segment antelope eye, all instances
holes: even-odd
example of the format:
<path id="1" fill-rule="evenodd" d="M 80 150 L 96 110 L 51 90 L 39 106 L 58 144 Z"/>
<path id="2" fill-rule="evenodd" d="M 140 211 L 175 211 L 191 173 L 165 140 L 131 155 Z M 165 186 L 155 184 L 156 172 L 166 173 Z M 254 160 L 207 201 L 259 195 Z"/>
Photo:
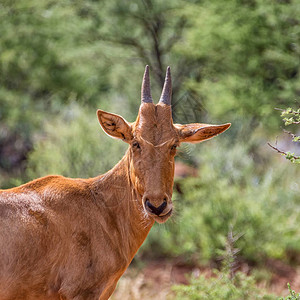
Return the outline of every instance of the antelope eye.
<path id="1" fill-rule="evenodd" d="M 176 150 L 178 145 L 177 144 L 173 144 L 175 145 L 172 145 L 171 150 Z"/>
<path id="2" fill-rule="evenodd" d="M 132 146 L 135 148 L 140 149 L 140 144 L 136 141 L 134 142 L 133 142 Z"/>

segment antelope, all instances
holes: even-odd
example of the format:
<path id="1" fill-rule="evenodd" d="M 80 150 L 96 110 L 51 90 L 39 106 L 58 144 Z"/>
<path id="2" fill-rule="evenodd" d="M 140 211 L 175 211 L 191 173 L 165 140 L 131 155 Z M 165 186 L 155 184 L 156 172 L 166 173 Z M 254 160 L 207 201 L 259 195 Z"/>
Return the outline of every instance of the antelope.
<path id="1" fill-rule="evenodd" d="M 230 127 L 230 123 L 219 125 L 213 125 L 196 123 L 187 125 L 173 124 L 171 110 L 171 74 L 168 66 L 159 104 L 153 104 L 150 88 L 149 67 L 146 66 L 141 88 L 141 103 L 136 121 L 131 123 L 118 115 L 101 110 L 97 111 L 98 120 L 103 130 L 111 137 L 120 139 L 129 144 L 129 148 L 123 158 L 108 173 L 87 179 L 75 179 L 52 175 L 40 178 L 18 187 L 0 191 L 0 300 L 39 299 L 52 300 L 56 299 L 91 300 L 98 299 L 103 300 L 108 299 L 113 292 L 119 279 L 129 265 L 137 251 L 144 241 L 154 223 L 163 223 L 171 216 L 173 211 L 172 196 L 174 173 L 174 157 L 181 142 L 196 143 L 209 139 L 223 132 Z"/>

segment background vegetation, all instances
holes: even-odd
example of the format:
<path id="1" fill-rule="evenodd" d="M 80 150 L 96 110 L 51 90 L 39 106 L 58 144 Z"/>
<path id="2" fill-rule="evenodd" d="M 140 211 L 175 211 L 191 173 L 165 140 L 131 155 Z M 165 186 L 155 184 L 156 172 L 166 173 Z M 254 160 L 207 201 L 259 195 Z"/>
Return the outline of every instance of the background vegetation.
<path id="1" fill-rule="evenodd" d="M 232 128 L 222 136 L 197 146 L 182 146 L 178 159 L 198 170 L 197 177 L 176 178 L 174 196 L 176 215 L 165 225 L 155 225 L 135 261 L 160 258 L 178 260 L 186 264 L 218 266 L 226 248 L 228 233 L 232 232 L 239 237 L 234 244 L 239 253 L 235 260 L 239 263 L 244 262 L 259 269 L 266 269 L 269 261 L 276 260 L 296 268 L 300 262 L 300 204 L 299 165 L 290 163 L 268 146 L 267 141 L 284 152 L 291 151 L 296 158 L 300 155 L 299 140 L 291 141 L 289 134 L 282 134 L 280 113 L 274 109 L 291 107 L 295 113 L 291 130 L 295 136 L 299 136 L 300 62 L 300 1 L 262 0 L 239 1 L 235 0 L 182 0 L 84 1 L 26 0 L 10 1 L 2 0 L 0 7 L 0 187 L 7 188 L 50 173 L 74 177 L 90 177 L 105 172 L 121 158 L 127 147 L 122 142 L 110 139 L 101 132 L 95 113 L 97 107 L 121 114 L 130 121 L 134 121 L 139 105 L 141 80 L 145 64 L 150 64 L 153 95 L 155 99 L 159 99 L 166 66 L 171 65 L 173 78 L 173 114 L 175 122 L 183 123 L 200 121 L 213 123 L 232 122 Z M 250 277 L 236 295 L 225 299 L 239 299 L 252 282 Z M 220 285 L 231 289 L 238 285 L 227 279 Z M 201 277 L 190 285 L 203 286 L 207 281 Z M 251 291 L 260 297 L 254 286 Z M 177 292 L 183 297 L 180 287 Z"/>

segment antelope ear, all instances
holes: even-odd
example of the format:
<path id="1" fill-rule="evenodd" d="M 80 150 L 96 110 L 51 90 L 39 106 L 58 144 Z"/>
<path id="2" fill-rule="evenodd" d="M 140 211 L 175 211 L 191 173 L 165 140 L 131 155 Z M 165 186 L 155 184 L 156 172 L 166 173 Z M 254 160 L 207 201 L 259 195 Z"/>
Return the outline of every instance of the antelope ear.
<path id="1" fill-rule="evenodd" d="M 208 124 L 192 123 L 194 124 L 189 124 L 183 125 L 175 124 L 174 126 L 176 127 L 179 132 L 180 142 L 198 143 L 205 140 L 209 139 L 223 132 L 228 129 L 231 125 L 231 123 L 228 123 L 220 125 L 212 125 Z"/>
<path id="2" fill-rule="evenodd" d="M 128 143 L 132 140 L 132 133 L 131 126 L 125 119 L 118 115 L 106 112 L 101 110 L 97 110 L 97 114 L 99 122 L 104 132 L 113 137 L 116 138 L 120 139 Z"/>

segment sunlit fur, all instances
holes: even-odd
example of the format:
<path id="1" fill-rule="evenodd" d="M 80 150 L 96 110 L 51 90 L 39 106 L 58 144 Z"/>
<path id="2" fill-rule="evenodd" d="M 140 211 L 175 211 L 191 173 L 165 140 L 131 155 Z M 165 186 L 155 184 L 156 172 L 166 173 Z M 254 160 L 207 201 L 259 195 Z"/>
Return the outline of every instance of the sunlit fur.
<path id="1" fill-rule="evenodd" d="M 181 141 L 195 142 L 207 139 L 227 129 L 229 125 L 212 126 L 198 123 L 198 129 L 193 125 L 173 125 L 170 106 L 164 104 L 142 103 L 136 122 L 129 123 L 119 116 L 98 110 L 98 116 L 101 126 L 109 135 L 122 139 L 130 145 L 126 154 L 114 168 L 105 174 L 91 179 L 73 179 L 60 176 L 49 176 L 35 180 L 19 187 L 0 191 L 0 300 L 39 299 L 72 299 L 76 300 L 91 299 L 107 300 L 114 290 L 118 280 L 130 263 L 155 221 L 165 222 L 172 212 L 172 192 L 174 172 L 174 159 L 176 148 Z M 152 214 L 145 206 L 145 199 L 149 199 L 155 207 L 159 206 L 165 198 L 169 204 L 160 215 Z M 206 128 L 202 137 L 199 128 Z"/>

